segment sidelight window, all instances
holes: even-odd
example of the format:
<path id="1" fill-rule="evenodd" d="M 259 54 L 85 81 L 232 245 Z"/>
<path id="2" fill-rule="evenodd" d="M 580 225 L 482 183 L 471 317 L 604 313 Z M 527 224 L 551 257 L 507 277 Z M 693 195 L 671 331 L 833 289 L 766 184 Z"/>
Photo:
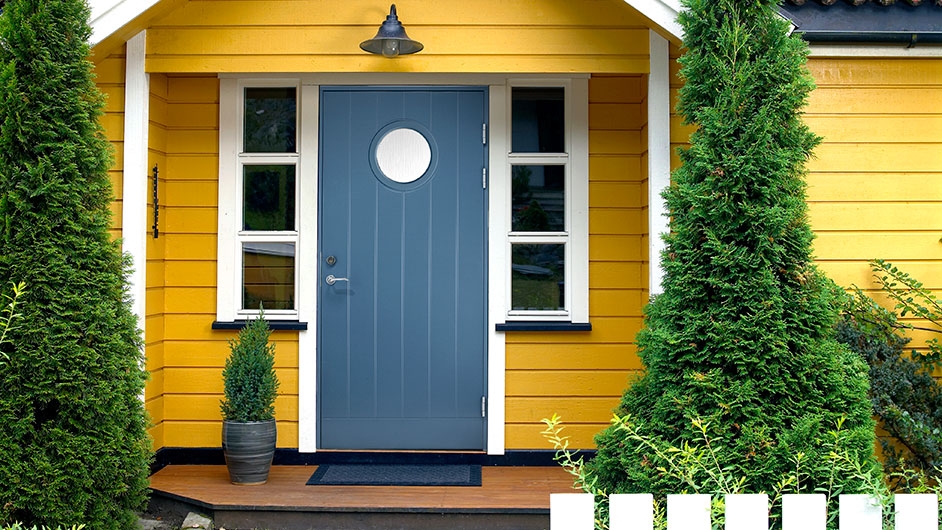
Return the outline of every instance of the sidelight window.
<path id="1" fill-rule="evenodd" d="M 507 157 L 511 187 L 509 247 L 510 255 L 508 320 L 557 320 L 587 323 L 587 136 L 585 83 L 580 80 L 555 83 L 534 82 L 512 83 L 510 90 L 510 152 Z"/>
<path id="2" fill-rule="evenodd" d="M 237 83 L 227 80 L 233 88 L 221 91 L 235 112 L 221 114 L 221 153 L 228 147 L 233 150 L 231 159 L 220 158 L 220 258 L 217 263 L 219 270 L 219 317 L 236 320 L 248 318 L 258 313 L 261 305 L 269 319 L 298 319 L 298 263 L 300 243 L 300 171 L 299 86 L 293 81 L 245 81 Z M 230 136 L 228 146 L 222 135 Z"/>

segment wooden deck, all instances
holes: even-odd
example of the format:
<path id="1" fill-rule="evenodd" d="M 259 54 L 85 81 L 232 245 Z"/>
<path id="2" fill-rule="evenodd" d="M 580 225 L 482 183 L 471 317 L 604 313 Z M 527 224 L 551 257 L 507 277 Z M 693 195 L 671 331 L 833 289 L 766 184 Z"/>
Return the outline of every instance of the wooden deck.
<path id="1" fill-rule="evenodd" d="M 308 486 L 304 484 L 318 466 L 273 466 L 268 483 L 258 486 L 238 486 L 230 483 L 225 466 L 193 465 L 170 465 L 150 477 L 155 501 L 184 503 L 214 517 L 217 527 L 232 530 L 261 528 L 270 530 L 347 529 L 410 529 L 433 528 L 544 529 L 549 527 L 549 494 L 556 492 L 573 492 L 571 477 L 558 467 L 483 467 L 481 487 L 388 487 L 366 486 Z"/>

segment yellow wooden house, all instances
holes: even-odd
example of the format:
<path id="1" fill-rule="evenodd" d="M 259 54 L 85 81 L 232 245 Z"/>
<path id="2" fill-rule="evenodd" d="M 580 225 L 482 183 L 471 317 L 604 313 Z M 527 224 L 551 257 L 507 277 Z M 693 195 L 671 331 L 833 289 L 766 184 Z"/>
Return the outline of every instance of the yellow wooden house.
<path id="1" fill-rule="evenodd" d="M 592 436 L 606 425 L 631 373 L 642 368 L 632 346 L 648 296 L 659 291 L 661 234 L 669 230 L 660 195 L 690 131 L 673 112 L 682 35 L 676 20 L 679 0 L 402 0 L 394 6 L 367 0 L 94 0 L 93 62 L 107 102 L 104 124 L 114 149 L 115 232 L 134 261 L 131 292 L 144 331 L 150 380 L 145 397 L 157 457 L 195 460 L 220 447 L 222 370 L 234 332 L 263 305 L 276 339 L 281 393 L 276 403 L 279 455 L 301 459 L 325 451 L 460 451 L 509 463 L 548 453 L 539 421 L 557 412 L 566 420 L 574 447 L 592 448 Z M 942 289 L 942 54 L 938 39 L 942 5 L 913 2 L 892 6 L 791 0 L 782 10 L 812 42 L 809 66 L 818 84 L 805 116 L 812 129 L 826 138 L 809 167 L 810 210 L 819 263 L 841 285 L 871 286 L 867 260 L 879 256 L 898 264 L 933 288 Z M 886 24 L 914 15 L 926 28 L 904 26 L 879 37 L 867 25 L 832 31 L 826 20 L 837 11 Z M 361 48 L 384 22 L 401 24 L 424 49 L 412 54 L 407 40 L 374 54 Z"/>

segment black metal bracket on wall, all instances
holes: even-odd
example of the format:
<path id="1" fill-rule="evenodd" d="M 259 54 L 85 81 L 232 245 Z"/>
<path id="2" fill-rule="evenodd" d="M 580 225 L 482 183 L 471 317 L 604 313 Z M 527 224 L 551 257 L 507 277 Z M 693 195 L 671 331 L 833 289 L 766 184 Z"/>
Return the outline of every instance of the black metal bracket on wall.
<path id="1" fill-rule="evenodd" d="M 153 197 L 153 207 L 154 223 L 152 227 L 153 229 L 153 238 L 157 239 L 159 235 L 158 221 L 159 217 L 158 202 L 159 204 L 158 195 L 158 174 L 159 176 L 158 166 L 155 164 L 152 171 L 153 183 L 152 191 Z"/>

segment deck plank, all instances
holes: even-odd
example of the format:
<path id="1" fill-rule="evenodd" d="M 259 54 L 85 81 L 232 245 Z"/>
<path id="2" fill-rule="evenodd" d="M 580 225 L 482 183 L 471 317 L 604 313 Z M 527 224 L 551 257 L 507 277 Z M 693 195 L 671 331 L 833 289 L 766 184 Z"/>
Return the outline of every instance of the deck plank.
<path id="1" fill-rule="evenodd" d="M 389 487 L 367 486 L 309 486 L 305 483 L 318 466 L 273 466 L 267 483 L 259 486 L 231 485 L 225 466 L 195 465 L 169 465 L 151 476 L 151 489 L 180 498 L 189 499 L 216 509 L 268 509 L 294 511 L 329 511 L 503 513 L 548 513 L 550 493 L 572 492 L 572 477 L 559 467 L 483 467 L 481 487 L 421 487 L 411 486 Z"/>

